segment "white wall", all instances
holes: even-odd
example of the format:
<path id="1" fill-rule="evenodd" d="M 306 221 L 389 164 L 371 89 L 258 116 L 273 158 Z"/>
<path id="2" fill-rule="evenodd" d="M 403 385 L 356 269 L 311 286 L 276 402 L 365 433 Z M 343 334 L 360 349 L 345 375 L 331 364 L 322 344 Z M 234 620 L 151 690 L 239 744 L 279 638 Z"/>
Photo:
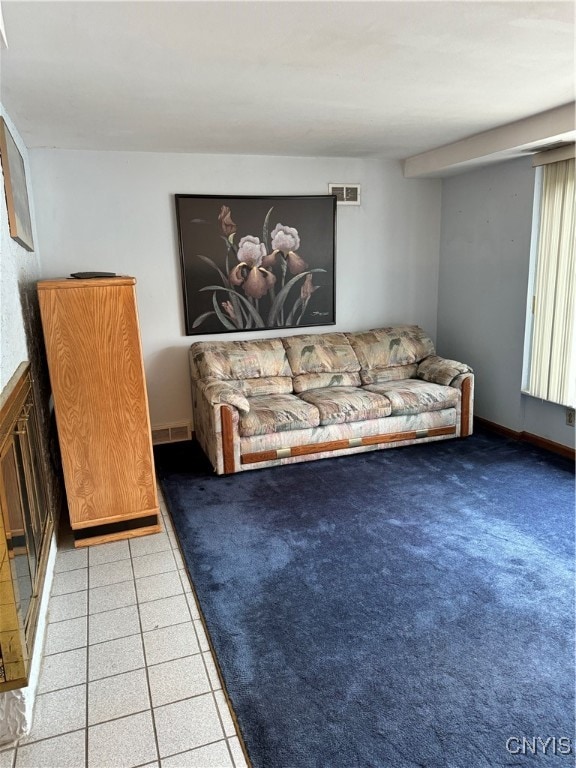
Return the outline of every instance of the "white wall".
<path id="1" fill-rule="evenodd" d="M 2 391 L 21 362 L 29 359 L 20 296 L 20 285 L 36 279 L 40 273 L 40 266 L 38 242 L 31 191 L 31 176 L 27 150 L 14 125 L 0 103 L 0 113 L 3 117 L 23 158 L 27 180 L 29 201 L 31 208 L 32 227 L 35 251 L 30 253 L 10 237 L 4 185 L 3 171 L 0 166 L 0 392 Z"/>
<path id="2" fill-rule="evenodd" d="M 3 173 L 0 164 L 0 393 L 4 388 L 20 364 L 29 359 L 25 327 L 20 297 L 21 288 L 40 276 L 39 242 L 35 223 L 34 208 L 31 193 L 31 177 L 27 149 L 9 116 L 0 103 L 0 111 L 23 158 L 27 183 L 35 251 L 30 253 L 9 236 L 9 232 Z M 50 556 L 47 564 L 43 595 L 39 612 L 34 652 L 29 671 L 29 684 L 27 688 L 0 693 L 0 745 L 10 743 L 28 731 L 32 721 L 32 714 L 39 674 L 46 622 L 48 598 L 52 579 L 55 554 L 55 536 L 50 545 Z"/>
<path id="3" fill-rule="evenodd" d="M 574 429 L 565 425 L 565 408 L 521 395 L 523 353 L 534 187 L 534 174 L 530 158 L 522 158 L 443 180 L 438 309 L 438 349 L 443 355 L 467 361 L 475 370 L 476 399 L 475 412 L 479 416 L 518 432 L 526 431 L 565 445 L 574 445 Z"/>
<path id="4" fill-rule="evenodd" d="M 419 323 L 434 336 L 436 323 L 441 181 L 405 181 L 399 164 L 357 159 L 317 159 L 313 158 L 44 150 L 31 151 L 39 236 L 43 246 L 44 277 L 65 276 L 77 270 L 101 270 L 136 276 L 142 337 L 152 425 L 191 420 L 187 351 L 191 341 L 215 336 L 185 336 L 174 201 L 173 194 L 326 194 L 328 182 L 346 182 L 362 184 L 362 207 L 338 207 L 337 222 L 336 325 L 312 330 L 356 330 L 394 322 Z M 248 334 L 252 337 L 278 335 L 270 331 Z"/>

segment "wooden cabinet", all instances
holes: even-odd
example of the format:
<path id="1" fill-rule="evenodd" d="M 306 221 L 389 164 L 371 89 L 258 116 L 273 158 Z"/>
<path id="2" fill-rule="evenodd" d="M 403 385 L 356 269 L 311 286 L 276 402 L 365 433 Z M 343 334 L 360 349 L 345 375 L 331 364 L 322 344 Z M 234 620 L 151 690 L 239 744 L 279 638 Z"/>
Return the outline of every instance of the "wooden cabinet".
<path id="1" fill-rule="evenodd" d="M 49 502 L 48 484 L 41 455 L 41 442 L 38 415 L 29 364 L 24 362 L 18 368 L 0 395 L 0 692 L 28 685 L 29 662 L 32 657 L 41 600 L 54 524 Z"/>
<path id="2" fill-rule="evenodd" d="M 138 323 L 134 278 L 110 278 L 49 280 L 38 283 L 39 302 L 55 410 L 70 519 L 76 546 L 85 545 L 156 532 L 160 529 L 148 407 Z"/>

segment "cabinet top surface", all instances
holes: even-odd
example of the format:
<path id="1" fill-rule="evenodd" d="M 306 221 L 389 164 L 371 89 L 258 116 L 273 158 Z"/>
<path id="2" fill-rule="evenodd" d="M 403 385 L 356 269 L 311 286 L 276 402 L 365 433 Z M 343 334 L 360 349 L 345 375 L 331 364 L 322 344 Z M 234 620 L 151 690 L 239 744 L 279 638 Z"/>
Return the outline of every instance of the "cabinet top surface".
<path id="1" fill-rule="evenodd" d="M 120 276 L 118 277 L 94 278 L 84 279 L 66 278 L 42 280 L 37 283 L 38 290 L 70 289 L 91 287 L 94 288 L 115 286 L 133 286 L 136 282 L 136 278 L 127 276 Z"/>

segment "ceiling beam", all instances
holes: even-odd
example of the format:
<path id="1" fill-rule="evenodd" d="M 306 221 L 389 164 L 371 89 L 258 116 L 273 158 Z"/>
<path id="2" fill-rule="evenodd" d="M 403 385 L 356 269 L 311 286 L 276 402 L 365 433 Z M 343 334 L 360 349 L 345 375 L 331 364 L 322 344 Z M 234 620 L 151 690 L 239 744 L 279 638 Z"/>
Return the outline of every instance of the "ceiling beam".
<path id="1" fill-rule="evenodd" d="M 545 144 L 557 141 L 573 141 L 575 132 L 575 102 L 570 103 L 469 137 L 460 141 L 453 143 L 412 156 L 403 160 L 403 171 L 406 178 L 436 177 L 446 176 L 467 170 L 471 167 L 499 161 L 520 155 L 532 148 L 537 152 Z"/>

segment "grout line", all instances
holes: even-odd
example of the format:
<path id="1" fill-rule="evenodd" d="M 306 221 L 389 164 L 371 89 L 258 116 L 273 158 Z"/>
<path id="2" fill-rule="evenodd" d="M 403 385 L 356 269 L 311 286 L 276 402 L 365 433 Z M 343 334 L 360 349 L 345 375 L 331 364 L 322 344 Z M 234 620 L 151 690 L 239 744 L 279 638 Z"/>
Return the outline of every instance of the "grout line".
<path id="1" fill-rule="evenodd" d="M 226 744 L 231 761 L 232 765 L 236 768 L 236 764 L 230 743 L 230 739 L 233 737 L 226 737 Z"/>
<path id="2" fill-rule="evenodd" d="M 181 698 L 151 707 L 152 710 L 156 710 L 165 708 L 170 706 L 202 697 L 211 696 L 214 692 L 209 689 L 202 692 Z M 223 731 L 224 735 L 223 738 L 227 738 L 224 729 Z"/>
<path id="3" fill-rule="evenodd" d="M 51 656 L 69 652 L 69 651 L 78 650 L 82 648 L 87 647 L 87 642 L 85 644 L 68 648 L 51 653 L 43 653 L 43 658 Z M 88 616 L 81 616 L 80 618 L 88 619 Z M 71 687 L 70 685 L 65 687 Z"/>
<path id="4" fill-rule="evenodd" d="M 88 568 L 87 589 L 87 609 L 86 644 L 86 689 L 85 722 L 85 737 L 84 741 L 85 761 L 86 768 L 89 766 L 89 732 L 88 728 L 89 718 L 89 674 L 90 652 L 90 622 L 89 618 L 90 614 L 90 568 Z M 87 557 L 88 565 L 90 562 L 91 554 L 90 547 L 88 547 Z"/>
<path id="5" fill-rule="evenodd" d="M 195 747 L 165 756 L 161 759 L 169 759 L 182 755 L 202 749 L 205 747 L 210 746 L 224 742 L 228 741 L 228 738 L 222 738 L 224 739 L 219 739 L 199 745 Z M 233 759 L 232 760 L 232 764 L 235 765 Z"/>
<path id="6" fill-rule="evenodd" d="M 223 720 L 218 703 L 216 697 L 216 693 L 213 689 L 210 692 L 217 714 L 221 729 L 225 740 L 227 737 L 226 730 L 224 726 Z"/>
<path id="7" fill-rule="evenodd" d="M 161 665 L 162 664 L 166 664 L 186 658 L 193 658 L 191 657 L 202 655 L 202 651 L 199 651 L 195 653 L 188 653 L 174 658 L 168 659 L 164 661 L 149 663 L 145 662 L 145 666 L 149 668 Z M 209 675 L 207 680 L 210 680 Z M 194 698 L 192 697 L 185 697 L 188 698 Z"/>
<path id="8" fill-rule="evenodd" d="M 150 710 L 158 764 L 160 765 L 160 753 L 157 728 L 153 704 L 150 680 L 146 661 L 146 651 L 143 637 L 144 633 L 140 611 L 140 607 L 138 603 L 136 603 L 136 607 L 140 629 L 140 634 L 142 645 L 143 654 L 145 666 L 145 671 L 146 681 L 149 699 Z M 134 571 L 134 564 L 130 545 L 129 548 L 135 589 L 136 591 L 136 579 Z"/>
<path id="9" fill-rule="evenodd" d="M 82 732 L 88 730 L 84 727 L 81 727 L 70 730 L 37 739 L 38 740 L 28 741 L 23 744 L 19 744 L 18 747 L 14 747 L 14 749 L 22 748 L 27 747 L 31 745 L 35 745 L 40 744 L 43 742 L 73 733 L 77 733 Z"/>
<path id="10" fill-rule="evenodd" d="M 127 718 L 135 716 L 140 714 L 144 714 L 152 711 L 152 707 L 148 707 L 150 708 L 137 710 L 137 711 L 111 718 L 110 719 L 96 722 L 89 725 L 86 730 L 111 723 L 114 723 Z"/>

